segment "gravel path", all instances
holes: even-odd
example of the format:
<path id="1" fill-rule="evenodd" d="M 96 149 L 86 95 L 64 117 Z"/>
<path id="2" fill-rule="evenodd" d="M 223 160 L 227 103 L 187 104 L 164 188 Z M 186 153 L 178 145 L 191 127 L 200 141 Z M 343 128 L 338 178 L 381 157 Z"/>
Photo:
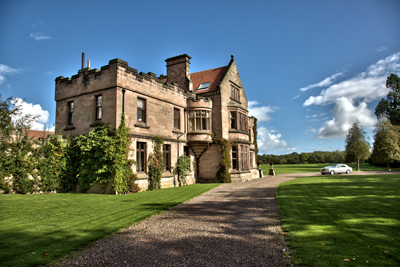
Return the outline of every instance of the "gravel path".
<path id="1" fill-rule="evenodd" d="M 280 183 L 303 176 L 321 175 L 317 173 L 293 173 L 258 179 L 242 183 L 223 184 L 201 195 L 160 214 L 147 219 L 96 243 L 68 261 L 59 262 L 56 266 L 286 266 L 285 244 L 280 225 L 276 200 L 276 188 Z M 355 172 L 351 175 L 368 174 L 377 174 L 374 172 Z"/>

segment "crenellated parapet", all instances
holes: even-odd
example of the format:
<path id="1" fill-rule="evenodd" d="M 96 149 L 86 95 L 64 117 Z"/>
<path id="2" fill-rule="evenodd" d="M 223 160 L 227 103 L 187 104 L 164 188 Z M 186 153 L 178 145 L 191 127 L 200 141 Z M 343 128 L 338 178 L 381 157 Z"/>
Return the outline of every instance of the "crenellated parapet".
<path id="1" fill-rule="evenodd" d="M 65 99 L 85 94 L 115 87 L 119 87 L 133 91 L 140 91 L 140 88 L 150 88 L 155 94 L 157 90 L 168 90 L 178 94 L 182 94 L 188 97 L 195 97 L 194 93 L 183 90 L 176 82 L 168 83 L 166 76 L 162 75 L 158 76 L 151 72 L 146 73 L 137 71 L 135 68 L 129 67 L 128 62 L 117 58 L 117 59 L 110 60 L 108 65 L 102 66 L 99 71 L 97 68 L 93 69 L 91 67 L 80 69 L 77 74 L 70 77 L 59 76 L 55 80 L 56 85 L 55 96 L 56 101 Z"/>

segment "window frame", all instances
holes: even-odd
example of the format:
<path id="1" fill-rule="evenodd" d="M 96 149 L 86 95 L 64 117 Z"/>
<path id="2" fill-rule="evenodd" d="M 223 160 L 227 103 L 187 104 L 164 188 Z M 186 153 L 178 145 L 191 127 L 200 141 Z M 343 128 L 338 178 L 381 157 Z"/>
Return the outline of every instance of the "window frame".
<path id="1" fill-rule="evenodd" d="M 176 108 L 174 108 L 174 129 L 180 130 L 181 126 L 180 128 L 181 125 L 180 120 L 180 116 L 181 114 L 180 109 Z"/>
<path id="2" fill-rule="evenodd" d="M 137 142 L 136 151 L 136 162 L 137 160 L 136 169 L 137 173 L 147 173 L 147 143 L 145 142 Z M 138 147 L 141 145 L 143 145 L 143 147 Z M 140 156 L 142 153 L 143 157 Z M 143 161 L 141 160 L 144 159 Z"/>
<path id="3" fill-rule="evenodd" d="M 96 121 L 98 121 L 102 120 L 103 111 L 102 100 L 102 95 L 97 95 L 96 97 L 95 95 L 96 103 L 96 111 L 95 115 Z M 99 103 L 99 98 L 100 100 L 100 106 Z M 99 114 L 100 111 L 100 116 Z"/>
<path id="4" fill-rule="evenodd" d="M 231 153 L 232 165 L 232 169 L 234 170 L 238 170 L 238 155 L 237 146 L 233 145 L 235 146 L 232 146 Z"/>
<path id="5" fill-rule="evenodd" d="M 171 145 L 169 144 L 164 144 L 163 147 L 163 155 L 164 171 L 171 171 Z"/>
<path id="6" fill-rule="evenodd" d="M 235 111 L 230 111 L 230 129 L 238 130 L 237 129 L 237 112 Z"/>
<path id="7" fill-rule="evenodd" d="M 74 119 L 74 101 L 70 101 L 69 103 L 68 101 L 68 125 L 73 125 Z"/>
<path id="8" fill-rule="evenodd" d="M 233 99 L 239 102 L 240 102 L 240 88 L 236 86 L 231 83 L 230 85 L 231 87 L 231 99 Z"/>
<path id="9" fill-rule="evenodd" d="M 188 122 L 189 127 L 189 131 L 193 132 L 194 131 L 211 131 L 211 111 L 202 109 L 203 110 L 193 110 L 189 111 Z"/>
<path id="10" fill-rule="evenodd" d="M 146 103 L 146 99 L 138 97 L 137 100 L 137 121 L 140 122 L 146 123 L 146 107 L 147 109 Z M 142 107 L 139 107 L 139 101 L 142 101 L 143 105 Z M 139 111 L 141 111 L 141 115 L 142 115 L 140 119 L 142 120 L 139 120 Z"/>

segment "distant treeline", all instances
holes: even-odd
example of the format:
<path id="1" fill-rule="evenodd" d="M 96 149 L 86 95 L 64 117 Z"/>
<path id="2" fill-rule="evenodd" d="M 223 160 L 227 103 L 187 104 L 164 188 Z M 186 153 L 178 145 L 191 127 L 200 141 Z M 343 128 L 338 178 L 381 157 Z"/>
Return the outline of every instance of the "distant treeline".
<path id="1" fill-rule="evenodd" d="M 282 155 L 271 155 L 273 154 L 268 155 L 262 154 L 264 155 L 258 155 L 257 160 L 263 164 L 268 164 L 272 163 L 277 164 L 302 164 L 325 163 L 344 163 L 345 159 L 345 151 L 335 151 L 331 152 L 323 151 L 315 151 L 311 153 L 300 153 L 294 152 L 290 154 Z"/>

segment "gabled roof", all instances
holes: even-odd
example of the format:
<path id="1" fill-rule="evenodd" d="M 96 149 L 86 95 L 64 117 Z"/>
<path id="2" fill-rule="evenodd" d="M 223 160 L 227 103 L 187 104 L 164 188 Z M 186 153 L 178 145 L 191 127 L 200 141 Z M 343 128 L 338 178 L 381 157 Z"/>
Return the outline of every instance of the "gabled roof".
<path id="1" fill-rule="evenodd" d="M 227 70 L 228 66 L 224 66 L 224 67 L 217 68 L 198 72 L 192 73 L 191 72 L 190 77 L 193 83 L 193 89 L 196 94 L 198 94 L 215 91 L 217 90 L 217 86 L 220 82 L 223 77 L 223 76 Z M 207 89 L 205 89 L 197 91 L 197 89 L 200 85 L 201 84 L 206 82 L 211 82 L 211 83 Z"/>

